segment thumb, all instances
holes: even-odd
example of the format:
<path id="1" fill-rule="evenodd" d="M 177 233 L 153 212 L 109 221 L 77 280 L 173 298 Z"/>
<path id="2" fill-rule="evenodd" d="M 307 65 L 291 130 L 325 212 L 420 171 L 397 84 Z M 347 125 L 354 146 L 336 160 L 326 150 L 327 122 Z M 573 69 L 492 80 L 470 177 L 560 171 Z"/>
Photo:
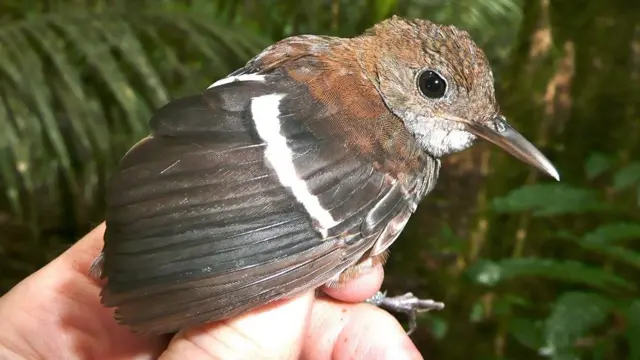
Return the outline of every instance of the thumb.
<path id="1" fill-rule="evenodd" d="M 243 315 L 239 317 L 205 325 L 178 333 L 172 340 L 159 360 L 188 359 L 198 360 L 211 359 L 273 359 L 294 360 L 299 358 L 304 337 L 315 294 L 311 292 L 291 299 L 279 301 Z"/>

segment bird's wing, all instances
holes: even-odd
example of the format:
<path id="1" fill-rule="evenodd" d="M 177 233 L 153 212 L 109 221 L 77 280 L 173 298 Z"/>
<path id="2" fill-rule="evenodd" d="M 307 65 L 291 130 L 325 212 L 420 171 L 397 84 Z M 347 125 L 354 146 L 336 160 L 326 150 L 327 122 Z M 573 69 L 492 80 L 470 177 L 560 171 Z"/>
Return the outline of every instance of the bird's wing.
<path id="1" fill-rule="evenodd" d="M 136 145 L 126 155 L 109 183 L 107 205 L 107 225 L 102 276 L 108 278 L 101 297 L 104 305 L 116 307 L 116 318 L 139 332 L 154 333 L 173 332 L 185 327 L 234 316 L 266 303 L 320 286 L 354 263 L 378 240 L 398 236 L 386 225 L 409 209 L 405 184 L 377 171 L 370 162 L 345 149 L 341 142 L 319 136 L 306 126 L 302 115 L 320 118 L 329 112 L 311 99 L 304 88 L 279 80 L 277 76 L 244 75 L 225 80 L 200 94 L 173 101 L 157 111 L 150 121 L 153 134 Z M 432 173 L 426 176 L 428 182 L 438 167 L 431 162 Z"/>

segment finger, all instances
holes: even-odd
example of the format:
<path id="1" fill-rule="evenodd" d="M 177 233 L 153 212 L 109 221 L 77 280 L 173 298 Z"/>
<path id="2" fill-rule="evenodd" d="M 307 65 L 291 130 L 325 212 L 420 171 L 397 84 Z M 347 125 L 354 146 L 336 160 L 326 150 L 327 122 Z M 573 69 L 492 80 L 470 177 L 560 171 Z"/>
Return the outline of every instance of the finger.
<path id="1" fill-rule="evenodd" d="M 40 356 L 50 358 L 156 358 L 167 342 L 160 338 L 146 338 L 133 336 L 128 329 L 117 324 L 113 318 L 113 310 L 100 305 L 100 285 L 88 276 L 88 269 L 94 257 L 99 255 L 105 226 L 101 224 L 53 261 L 21 282 L 0 300 L 0 317 L 10 326 L 3 326 L 0 330 L 0 343 L 11 343 L 13 347 L 20 347 Z"/>
<path id="2" fill-rule="evenodd" d="M 308 293 L 295 298 L 274 303 L 236 318 L 206 325 L 198 328 L 187 330 L 176 335 L 171 342 L 166 352 L 162 355 L 161 360 L 187 359 L 199 360 L 210 359 L 272 359 L 276 360 L 298 359 L 314 297 L 314 293 Z"/>
<path id="3" fill-rule="evenodd" d="M 301 359 L 307 360 L 376 359 L 391 359 L 395 360 L 416 359 L 422 359 L 422 357 L 399 323 L 387 312 L 368 304 L 349 304 L 339 303 L 329 299 L 318 300 L 314 304 L 312 311 L 308 332 L 303 346 Z"/>
<path id="4" fill-rule="evenodd" d="M 96 257 L 98 257 L 102 250 L 104 244 L 103 239 L 106 226 L 104 221 L 86 235 L 75 243 L 71 247 L 52 262 L 51 265 L 56 267 L 60 266 L 66 271 L 72 271 L 86 277 L 90 280 L 92 279 L 88 275 L 90 266 Z"/>
<path id="5" fill-rule="evenodd" d="M 322 291 L 331 297 L 346 302 L 361 302 L 373 296 L 380 289 L 384 275 L 384 271 L 382 265 L 378 265 L 350 280 L 346 283 L 335 287 L 323 287 Z"/>

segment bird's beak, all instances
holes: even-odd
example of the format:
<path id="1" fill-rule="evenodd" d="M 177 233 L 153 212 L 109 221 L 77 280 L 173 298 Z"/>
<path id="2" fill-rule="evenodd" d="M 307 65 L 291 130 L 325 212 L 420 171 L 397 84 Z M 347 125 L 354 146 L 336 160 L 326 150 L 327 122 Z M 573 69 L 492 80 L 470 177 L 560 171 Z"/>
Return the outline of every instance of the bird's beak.
<path id="1" fill-rule="evenodd" d="M 518 159 L 539 169 L 559 181 L 559 176 L 558 172 L 551 162 L 532 144 L 524 137 L 507 123 L 503 116 L 498 116 L 486 123 L 482 123 L 471 121 L 464 121 L 469 131 L 474 134 L 483 138 L 500 147 Z"/>

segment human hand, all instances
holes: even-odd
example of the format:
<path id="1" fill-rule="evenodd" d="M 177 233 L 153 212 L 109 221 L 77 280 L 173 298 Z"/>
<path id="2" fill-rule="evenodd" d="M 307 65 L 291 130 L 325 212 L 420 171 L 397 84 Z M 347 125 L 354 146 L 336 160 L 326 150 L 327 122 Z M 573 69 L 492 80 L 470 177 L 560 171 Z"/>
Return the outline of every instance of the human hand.
<path id="1" fill-rule="evenodd" d="M 132 333 L 113 319 L 113 310 L 101 306 L 99 298 L 100 284 L 88 275 L 88 267 L 101 250 L 105 225 L 101 224 L 59 257 L 17 285 L 0 299 L 0 359 L 194 359 L 382 359 L 422 359 L 419 353 L 399 323 L 388 313 L 361 301 L 373 295 L 380 287 L 384 271 L 379 267 L 338 289 L 325 289 L 327 294 L 341 302 L 325 298 L 317 299 L 312 292 L 284 301 L 279 301 L 239 317 L 182 331 L 174 336 L 140 336 Z"/>

